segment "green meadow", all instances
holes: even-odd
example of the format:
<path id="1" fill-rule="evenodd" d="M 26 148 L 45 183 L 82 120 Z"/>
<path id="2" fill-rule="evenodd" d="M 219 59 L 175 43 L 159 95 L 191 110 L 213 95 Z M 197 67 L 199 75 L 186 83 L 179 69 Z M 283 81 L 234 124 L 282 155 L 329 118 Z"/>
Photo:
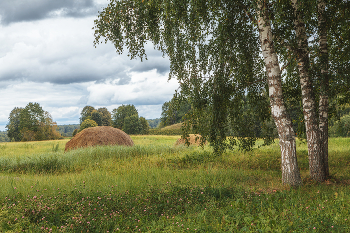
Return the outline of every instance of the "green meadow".
<path id="1" fill-rule="evenodd" d="M 329 145 L 329 161 L 331 178 L 324 183 L 313 182 L 308 177 L 307 145 L 299 141 L 297 147 L 299 164 L 303 180 L 303 186 L 296 189 L 281 185 L 280 154 L 278 142 L 266 147 L 256 148 L 249 152 L 229 151 L 220 156 L 214 156 L 210 147 L 203 148 L 182 146 L 174 147 L 175 142 L 179 136 L 132 136 L 135 146 L 131 147 L 115 146 L 105 146 L 74 150 L 64 153 L 64 147 L 67 140 L 32 142 L 22 142 L 0 143 L 0 232 L 350 232 L 350 138 L 331 138 Z"/>

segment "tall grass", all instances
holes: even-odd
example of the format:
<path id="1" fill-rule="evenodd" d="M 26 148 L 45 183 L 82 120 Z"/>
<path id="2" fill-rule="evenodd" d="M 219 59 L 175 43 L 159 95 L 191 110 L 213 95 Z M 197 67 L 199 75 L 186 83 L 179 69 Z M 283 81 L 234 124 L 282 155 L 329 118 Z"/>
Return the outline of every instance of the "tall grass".
<path id="1" fill-rule="evenodd" d="M 350 177 L 350 138 L 331 139 L 329 152 L 330 168 L 332 178 L 323 184 L 314 183 L 307 178 L 308 170 L 307 147 L 302 143 L 298 144 L 298 160 L 304 180 L 304 186 L 295 190 L 281 184 L 280 159 L 279 147 L 277 143 L 245 153 L 236 151 L 227 152 L 218 157 L 214 156 L 210 147 L 201 148 L 180 146 L 174 147 L 177 136 L 133 136 L 135 147 L 107 146 L 75 150 L 64 153 L 64 144 L 68 140 L 24 143 L 0 143 L 0 202 L 2 206 L 0 210 L 0 232 L 128 232 L 234 232 L 238 231 L 253 232 L 348 232 L 350 227 L 350 193 L 349 189 Z"/>

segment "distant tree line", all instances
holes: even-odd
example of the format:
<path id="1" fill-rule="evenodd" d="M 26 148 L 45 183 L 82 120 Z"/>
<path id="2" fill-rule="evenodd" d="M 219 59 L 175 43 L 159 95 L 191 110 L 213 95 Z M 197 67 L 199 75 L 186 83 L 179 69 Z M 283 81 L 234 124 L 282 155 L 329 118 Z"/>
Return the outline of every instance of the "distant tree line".
<path id="1" fill-rule="evenodd" d="M 191 105 L 187 99 L 179 99 L 175 96 L 169 101 L 165 102 L 162 106 L 161 121 L 159 126 L 160 128 L 171 125 L 179 123 L 183 121 L 183 119 L 187 113 L 191 110 Z"/>
<path id="2" fill-rule="evenodd" d="M 10 139 L 7 135 L 7 131 L 0 131 L 0 142 L 10 142 Z"/>
<path id="3" fill-rule="evenodd" d="M 49 112 L 43 110 L 39 103 L 30 103 L 29 102 L 25 108 L 16 107 L 10 112 L 8 124 L 6 126 L 7 130 L 7 134 L 11 141 L 31 141 L 50 140 L 59 139 L 61 136 L 57 129 L 57 124 L 53 121 L 51 116 Z"/>
<path id="4" fill-rule="evenodd" d="M 155 118 L 157 119 L 148 119 L 147 121 L 149 125 L 150 128 L 157 128 L 159 125 L 161 121 L 161 119 L 159 118 Z"/>
<path id="5" fill-rule="evenodd" d="M 58 130 L 61 135 L 65 137 L 71 137 L 73 134 L 74 130 L 81 128 L 79 124 L 70 124 L 68 125 L 58 125 Z"/>
<path id="6" fill-rule="evenodd" d="M 128 134 L 148 134 L 149 130 L 149 125 L 147 120 L 143 117 L 139 117 L 138 112 L 134 105 L 122 105 L 115 109 L 113 109 L 111 114 L 106 107 L 96 109 L 91 106 L 85 106 L 81 112 L 80 123 L 80 128 L 75 130 L 73 134 L 74 135 L 79 132 L 86 128 L 100 126 L 111 126 L 122 130 Z"/>

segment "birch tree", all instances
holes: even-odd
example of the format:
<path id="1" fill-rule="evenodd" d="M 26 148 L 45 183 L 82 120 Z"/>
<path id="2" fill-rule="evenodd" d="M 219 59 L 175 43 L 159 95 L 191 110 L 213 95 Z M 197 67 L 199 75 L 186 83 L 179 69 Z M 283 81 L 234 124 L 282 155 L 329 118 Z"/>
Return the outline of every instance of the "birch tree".
<path id="1" fill-rule="evenodd" d="M 263 56 L 266 64 L 267 80 L 269 88 L 269 94 L 271 106 L 271 112 L 278 130 L 280 144 L 282 165 L 282 182 L 296 186 L 301 184 L 300 174 L 297 162 L 296 149 L 295 134 L 293 129 L 291 120 L 287 113 L 282 94 L 282 89 L 281 72 L 277 55 L 274 48 L 273 39 L 272 41 L 273 36 L 271 30 L 269 19 L 267 4 L 262 1 L 258 2 L 258 10 L 257 14 L 258 18 L 258 25 L 262 50 Z"/>
<path id="2" fill-rule="evenodd" d="M 341 33 L 338 26 L 345 25 L 349 20 L 349 16 L 345 13 L 349 11 L 349 3 L 340 0 L 338 1 L 327 2 L 322 0 L 314 1 L 308 1 L 288 0 L 286 1 L 277 1 L 274 7 L 275 17 L 274 24 L 277 28 L 277 34 L 285 34 L 278 41 L 279 47 L 278 51 L 283 60 L 289 67 L 287 69 L 288 75 L 293 77 L 300 82 L 300 99 L 302 103 L 303 115 L 305 125 L 308 148 L 310 177 L 315 180 L 319 181 L 323 181 L 329 176 L 328 157 L 328 134 L 329 98 L 333 103 L 332 109 L 340 96 L 347 96 L 349 91 L 342 88 L 337 84 L 343 83 L 345 87 L 349 87 L 349 66 L 346 62 L 335 59 L 330 63 L 328 50 L 328 44 L 330 41 L 333 47 L 337 47 L 337 34 Z M 342 49 L 347 48 L 348 45 L 342 44 L 342 48 L 333 49 L 332 56 L 337 57 L 342 56 Z M 332 62 L 333 69 L 329 72 L 329 66 Z M 330 80 L 332 84 L 330 88 Z"/>
<path id="3" fill-rule="evenodd" d="M 267 121 L 272 114 L 279 134 L 282 166 L 282 182 L 296 186 L 301 184 L 295 148 L 295 133 L 285 104 L 286 100 L 282 88 L 287 86 L 281 70 L 299 82 L 298 87 L 302 89 L 296 92 L 296 99 L 302 99 L 310 160 L 310 174 L 313 179 L 321 181 L 327 176 L 326 153 L 320 143 L 329 135 L 325 130 L 327 118 L 327 69 L 323 68 L 322 79 L 323 87 L 320 93 L 321 99 L 318 105 L 313 84 L 313 73 L 310 74 L 310 63 L 307 32 L 305 26 L 303 5 L 294 0 L 276 1 L 195 0 L 111 0 L 109 5 L 101 11 L 95 22 L 95 46 L 100 43 L 110 41 L 114 44 L 118 53 L 122 53 L 126 48 L 131 58 L 147 59 L 145 44 L 150 41 L 170 59 L 170 71 L 169 78 L 176 78 L 180 85 L 180 94 L 191 102 L 192 108 L 186 117 L 185 128 L 194 130 L 210 141 L 216 153 L 220 153 L 229 147 L 236 145 L 251 147 L 256 139 L 250 135 L 243 135 L 237 140 L 231 138 L 227 144 L 227 124 L 243 127 L 247 125 L 242 113 L 245 100 L 256 109 L 252 114 L 262 122 Z M 323 2 L 319 0 L 318 14 L 320 34 L 324 35 L 323 28 L 329 29 L 331 24 L 324 24 Z M 322 62 L 327 67 L 326 55 L 323 51 Z M 280 68 L 278 57 L 282 58 L 284 67 Z M 320 36 L 320 46 L 324 48 L 324 39 Z M 322 114 L 318 115 L 316 110 L 319 105 Z M 315 13 L 315 9 L 310 7 L 309 12 Z M 344 25 L 344 15 L 340 21 Z M 265 142 L 270 142 L 267 134 Z M 315 23 L 307 21 L 311 26 Z"/>

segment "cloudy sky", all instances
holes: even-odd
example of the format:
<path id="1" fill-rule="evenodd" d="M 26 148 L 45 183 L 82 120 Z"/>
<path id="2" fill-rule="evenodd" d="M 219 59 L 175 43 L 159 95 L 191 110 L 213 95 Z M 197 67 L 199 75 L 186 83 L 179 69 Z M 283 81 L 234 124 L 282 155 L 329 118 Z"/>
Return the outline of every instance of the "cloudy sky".
<path id="1" fill-rule="evenodd" d="M 160 117 L 162 104 L 171 99 L 178 86 L 176 79 L 168 81 L 169 59 L 162 57 L 160 52 L 153 49 L 151 43 L 146 50 L 148 57 L 148 61 L 130 60 L 126 54 L 118 55 L 112 44 L 102 44 L 94 48 L 93 43 L 94 37 L 92 27 L 99 11 L 108 4 L 109 0 L 0 0 L 0 130 L 4 130 L 8 120 L 9 114 L 14 107 L 24 107 L 30 102 L 38 102 L 44 110 L 50 112 L 54 120 L 59 124 L 72 124 L 79 123 L 80 112 L 84 106 L 89 105 L 96 108 L 106 107 L 111 111 L 122 104 L 134 104 L 139 111 L 139 115 L 151 120 Z"/>

